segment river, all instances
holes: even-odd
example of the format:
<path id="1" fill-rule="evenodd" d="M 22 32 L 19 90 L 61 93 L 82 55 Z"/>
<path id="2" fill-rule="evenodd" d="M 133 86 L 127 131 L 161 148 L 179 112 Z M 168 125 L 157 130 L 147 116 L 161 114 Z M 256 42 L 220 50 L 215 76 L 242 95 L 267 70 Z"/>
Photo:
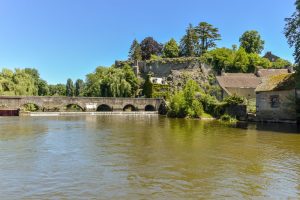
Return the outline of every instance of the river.
<path id="1" fill-rule="evenodd" d="M 0 199 L 129 199 L 251 199 L 255 198 L 264 199 L 300 199 L 300 134 L 294 125 L 243 125 L 239 129 L 215 122 L 204 122 L 197 120 L 189 120 L 169 119 L 158 116 L 79 116 L 77 117 L 22 117 L 0 118 Z"/>

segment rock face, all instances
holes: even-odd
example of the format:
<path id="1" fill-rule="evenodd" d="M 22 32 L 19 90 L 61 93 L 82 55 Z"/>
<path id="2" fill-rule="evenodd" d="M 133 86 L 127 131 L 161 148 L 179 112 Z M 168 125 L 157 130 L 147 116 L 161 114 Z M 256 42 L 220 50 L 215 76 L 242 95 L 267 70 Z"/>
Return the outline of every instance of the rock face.
<path id="1" fill-rule="evenodd" d="M 150 74 L 154 77 L 162 78 L 165 79 L 172 89 L 181 89 L 185 84 L 188 79 L 192 79 L 196 81 L 199 85 L 208 84 L 210 75 L 213 73 L 212 67 L 204 63 L 201 58 L 195 57 L 189 57 L 187 58 L 167 58 L 155 60 L 145 61 L 139 61 L 138 63 L 128 62 L 124 62 L 116 61 L 116 67 L 122 67 L 125 63 L 131 65 L 137 75 L 143 78 Z"/>

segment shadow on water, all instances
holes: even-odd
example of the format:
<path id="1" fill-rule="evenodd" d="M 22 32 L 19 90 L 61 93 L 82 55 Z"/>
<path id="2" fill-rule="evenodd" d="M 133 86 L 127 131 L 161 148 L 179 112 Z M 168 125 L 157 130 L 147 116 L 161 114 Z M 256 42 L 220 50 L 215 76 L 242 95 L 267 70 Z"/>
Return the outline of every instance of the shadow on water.
<path id="1" fill-rule="evenodd" d="M 296 124 L 278 123 L 252 123 L 242 122 L 238 122 L 235 126 L 236 128 L 245 129 L 253 129 L 261 131 L 274 132 L 283 133 L 287 133 L 300 134 L 300 124 Z"/>

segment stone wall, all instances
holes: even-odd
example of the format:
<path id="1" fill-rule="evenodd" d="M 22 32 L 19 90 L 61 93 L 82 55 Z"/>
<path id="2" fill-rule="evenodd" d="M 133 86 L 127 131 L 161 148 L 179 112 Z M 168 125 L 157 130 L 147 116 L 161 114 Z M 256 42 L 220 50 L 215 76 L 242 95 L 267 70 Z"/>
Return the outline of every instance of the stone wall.
<path id="1" fill-rule="evenodd" d="M 0 99 L 0 109 L 21 109 L 24 105 L 29 104 L 34 104 L 38 106 L 40 110 L 50 110 L 63 111 L 69 105 L 77 105 L 81 107 L 83 111 L 97 111 L 98 107 L 104 105 L 109 107 L 113 111 L 120 111 L 124 110 L 124 108 L 128 106 L 132 106 L 136 111 L 145 111 L 146 106 L 150 106 L 154 108 L 154 110 L 158 111 L 164 100 L 156 98 L 158 99 L 151 98 L 153 99 L 143 98 L 104 98 L 98 97 L 100 98 L 76 97 L 5 97 L 1 96 Z"/>
<path id="2" fill-rule="evenodd" d="M 292 120 L 296 120 L 295 97 L 295 90 L 287 90 L 285 91 L 278 91 L 260 92 L 256 93 L 256 117 L 258 121 L 277 121 Z M 271 98 L 277 95 L 279 96 L 279 106 L 277 107 L 272 107 Z"/>

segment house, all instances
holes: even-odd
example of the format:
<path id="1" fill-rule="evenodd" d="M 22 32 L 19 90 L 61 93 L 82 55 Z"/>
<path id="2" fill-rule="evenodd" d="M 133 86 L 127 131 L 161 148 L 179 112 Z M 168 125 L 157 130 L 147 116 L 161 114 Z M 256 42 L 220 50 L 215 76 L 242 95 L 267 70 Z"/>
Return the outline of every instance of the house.
<path id="1" fill-rule="evenodd" d="M 155 77 L 151 77 L 150 80 L 153 84 L 157 84 L 166 85 L 167 83 L 165 79 L 166 78 Z"/>
<path id="2" fill-rule="evenodd" d="M 222 89 L 222 98 L 226 98 L 224 97 L 236 94 L 234 95 L 242 96 L 249 100 L 250 99 L 255 99 L 256 97 L 255 89 L 262 83 L 262 80 L 268 77 L 276 75 L 284 74 L 288 74 L 291 72 L 287 69 L 261 69 L 254 73 L 222 73 L 222 75 L 221 76 L 217 76 L 217 82 Z"/>
<path id="3" fill-rule="evenodd" d="M 279 75 L 271 76 L 263 80 L 263 82 L 255 89 L 256 95 L 256 119 L 259 121 L 274 121 L 278 122 L 283 121 L 296 121 L 296 107 L 295 94 L 296 96 L 295 87 L 295 74 L 281 74 Z"/>
<path id="4" fill-rule="evenodd" d="M 279 57 L 277 56 L 271 53 L 273 52 L 270 51 L 268 52 L 262 57 L 267 59 L 271 62 L 277 62 L 275 61 L 281 57 Z"/>
<path id="5" fill-rule="evenodd" d="M 217 76 L 217 82 L 222 89 L 222 98 L 226 98 L 224 97 L 236 94 L 234 95 L 242 96 L 248 99 L 252 99 L 255 98 L 255 90 L 257 87 L 261 82 L 261 78 L 257 77 L 255 74 L 251 73 L 225 73 L 221 75 L 223 76 Z"/>

